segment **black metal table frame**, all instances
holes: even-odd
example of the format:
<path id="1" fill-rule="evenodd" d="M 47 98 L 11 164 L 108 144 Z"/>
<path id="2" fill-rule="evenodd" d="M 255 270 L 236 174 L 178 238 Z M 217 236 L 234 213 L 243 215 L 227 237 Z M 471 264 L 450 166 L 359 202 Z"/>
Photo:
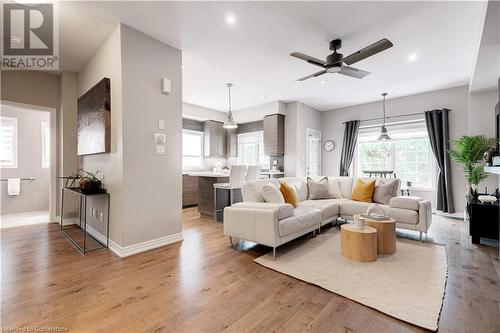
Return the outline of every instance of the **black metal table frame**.
<path id="1" fill-rule="evenodd" d="M 89 252 L 100 249 L 105 248 L 109 248 L 109 226 L 110 204 L 110 200 L 109 193 L 104 193 L 86 194 L 74 189 L 70 188 L 63 187 L 61 190 L 61 208 L 60 225 L 60 229 L 63 234 L 76 248 L 80 253 L 84 255 Z M 87 232 L 87 224 L 86 220 L 87 214 L 87 196 L 97 196 L 100 195 L 105 195 L 107 198 L 107 217 L 106 240 L 106 245 L 91 234 Z M 64 207 L 64 192 L 65 190 L 69 191 L 78 195 L 79 197 L 79 222 L 77 227 L 81 229 L 82 225 L 82 207 L 83 209 L 83 248 L 67 233 L 63 227 Z M 86 248 L 86 241 L 87 235 L 91 237 L 98 243 L 103 246 L 88 250 Z"/>

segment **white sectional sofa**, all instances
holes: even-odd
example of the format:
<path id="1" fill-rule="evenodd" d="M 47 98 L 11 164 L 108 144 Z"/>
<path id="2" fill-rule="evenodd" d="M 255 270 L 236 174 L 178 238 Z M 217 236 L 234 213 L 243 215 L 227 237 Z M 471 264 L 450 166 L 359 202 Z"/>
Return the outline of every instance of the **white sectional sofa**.
<path id="1" fill-rule="evenodd" d="M 238 203 L 224 209 L 224 234 L 231 237 L 256 242 L 273 248 L 273 258 L 276 247 L 305 234 L 320 229 L 322 225 L 336 221 L 338 218 L 351 219 L 353 215 L 365 213 L 370 203 L 356 201 L 352 200 L 352 188 L 358 178 L 348 177 L 328 177 L 330 187 L 338 182 L 342 198 L 317 200 L 309 200 L 306 179 L 293 177 L 288 177 L 279 179 L 269 179 L 246 182 L 242 188 L 243 202 Z M 426 233 L 432 221 L 431 206 L 429 201 L 417 197 L 405 196 L 396 196 L 399 191 L 399 180 L 387 178 L 378 178 L 376 184 L 382 184 L 392 181 L 398 182 L 389 204 L 380 204 L 385 213 L 397 221 L 396 227 L 420 232 L 420 239 L 422 232 Z M 298 204 L 296 208 L 286 203 L 266 203 L 262 194 L 262 187 L 270 182 L 279 186 L 279 182 L 285 182 L 295 188 L 297 194 Z"/>

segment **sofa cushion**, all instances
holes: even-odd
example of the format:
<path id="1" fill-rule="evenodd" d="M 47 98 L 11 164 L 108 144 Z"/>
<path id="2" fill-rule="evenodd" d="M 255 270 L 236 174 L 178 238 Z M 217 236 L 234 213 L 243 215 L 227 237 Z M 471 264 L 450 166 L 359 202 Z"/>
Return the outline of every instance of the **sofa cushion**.
<path id="1" fill-rule="evenodd" d="M 395 197 L 390 200 L 390 206 L 394 208 L 397 208 L 406 209 L 418 211 L 419 209 L 419 202 L 423 200 L 422 199 L 418 197 L 412 196 L 397 196 L 399 197 Z"/>
<path id="2" fill-rule="evenodd" d="M 265 201 L 271 203 L 285 203 L 285 199 L 280 190 L 277 186 L 272 183 L 269 183 L 262 186 L 262 194 L 264 198 Z"/>
<path id="3" fill-rule="evenodd" d="M 342 197 L 341 189 L 340 188 L 340 184 L 338 179 L 330 179 L 330 177 L 329 176 L 328 180 L 330 192 L 333 198 L 336 199 L 341 199 Z"/>
<path id="4" fill-rule="evenodd" d="M 265 202 L 264 198 L 262 194 L 262 188 L 265 184 L 272 183 L 278 185 L 278 182 L 274 179 L 265 179 L 263 180 L 251 181 L 245 182 L 242 186 L 242 197 L 245 202 Z"/>
<path id="5" fill-rule="evenodd" d="M 323 200 L 306 200 L 299 203 L 299 206 L 303 206 L 315 208 L 320 210 L 322 214 L 322 221 L 333 218 L 338 216 L 340 212 L 340 206 L 344 200 L 340 199 L 325 199 Z"/>
<path id="6" fill-rule="evenodd" d="M 331 199 L 332 197 L 330 190 L 328 179 L 327 177 L 323 177 L 321 180 L 317 181 L 313 180 L 313 179 L 308 177 L 307 180 L 308 195 L 308 199 L 312 200 L 321 199 Z"/>
<path id="7" fill-rule="evenodd" d="M 331 177 L 335 179 L 339 182 L 340 191 L 341 191 L 342 198 L 347 199 L 352 199 L 352 197 L 353 177 L 342 176 L 340 177 Z"/>
<path id="8" fill-rule="evenodd" d="M 352 194 L 352 199 L 358 201 L 371 203 L 372 202 L 372 198 L 375 187 L 375 179 L 370 180 L 366 182 L 358 178 L 353 189 Z"/>
<path id="9" fill-rule="evenodd" d="M 269 210 L 276 211 L 278 220 L 293 216 L 294 212 L 294 208 L 291 204 L 283 203 L 282 204 L 278 203 L 256 202 L 241 202 L 234 204 L 230 207 L 237 208 L 254 209 Z"/>
<path id="10" fill-rule="evenodd" d="M 282 178 L 277 180 L 281 183 L 285 183 L 285 182 L 289 185 L 295 188 L 298 202 L 302 201 L 307 200 L 308 196 L 308 192 L 306 183 L 301 179 L 300 178 L 290 177 L 285 177 L 287 178 Z"/>
<path id="11" fill-rule="evenodd" d="M 304 229 L 308 228 L 312 226 L 319 226 L 321 219 L 321 211 L 312 207 L 302 206 L 299 205 L 298 207 L 294 209 L 294 215 L 290 217 L 278 221 L 278 230 L 280 237 L 284 237 L 292 234 Z"/>
<path id="12" fill-rule="evenodd" d="M 393 192 L 392 197 L 398 196 L 401 182 L 400 179 L 394 178 L 377 178 L 376 181 L 376 186 L 381 185 L 392 183 L 390 184 L 395 183 L 395 187 L 393 188 Z"/>
<path id="13" fill-rule="evenodd" d="M 394 182 L 382 183 L 376 184 L 375 189 L 373 195 L 373 202 L 384 204 L 389 204 L 392 197 L 394 197 L 394 193 L 397 188 L 397 182 L 393 181 Z"/>
<path id="14" fill-rule="evenodd" d="M 284 182 L 280 184 L 280 189 L 279 189 L 284 198 L 285 202 L 291 204 L 295 207 L 297 207 L 298 202 L 295 188 L 289 185 L 285 182 Z"/>
<path id="15" fill-rule="evenodd" d="M 387 205 L 381 205 L 382 209 L 383 209 L 385 214 L 390 217 L 394 219 L 399 223 L 411 224 L 414 225 L 418 223 L 419 222 L 419 218 L 418 211 L 406 209 L 398 208 L 394 208 Z"/>
<path id="16" fill-rule="evenodd" d="M 351 216 L 357 214 L 362 214 L 366 213 L 367 209 L 370 205 L 370 203 L 351 200 L 343 200 L 340 206 L 340 214 L 344 216 Z"/>

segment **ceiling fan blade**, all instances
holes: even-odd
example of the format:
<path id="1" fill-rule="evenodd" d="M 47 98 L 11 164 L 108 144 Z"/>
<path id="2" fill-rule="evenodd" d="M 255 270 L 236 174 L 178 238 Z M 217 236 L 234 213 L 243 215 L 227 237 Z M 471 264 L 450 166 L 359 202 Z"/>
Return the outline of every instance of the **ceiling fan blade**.
<path id="1" fill-rule="evenodd" d="M 351 67 L 347 66 L 343 66 L 341 70 L 337 73 L 340 74 L 356 78 L 361 79 L 370 74 L 372 73 L 365 71 Z"/>
<path id="2" fill-rule="evenodd" d="M 384 38 L 346 57 L 344 57 L 342 61 L 348 65 L 354 64 L 359 61 L 374 55 L 393 46 L 392 42 Z"/>
<path id="3" fill-rule="evenodd" d="M 317 72 L 310 75 L 304 77 L 297 80 L 295 81 L 302 81 L 306 80 L 310 78 L 316 77 L 324 74 L 328 72 L 326 70 L 322 70 L 322 71 Z"/>
<path id="4" fill-rule="evenodd" d="M 308 63 L 322 67 L 323 67 L 326 65 L 325 61 L 321 60 L 311 56 L 299 52 L 295 52 L 290 54 L 292 56 L 308 62 Z"/>

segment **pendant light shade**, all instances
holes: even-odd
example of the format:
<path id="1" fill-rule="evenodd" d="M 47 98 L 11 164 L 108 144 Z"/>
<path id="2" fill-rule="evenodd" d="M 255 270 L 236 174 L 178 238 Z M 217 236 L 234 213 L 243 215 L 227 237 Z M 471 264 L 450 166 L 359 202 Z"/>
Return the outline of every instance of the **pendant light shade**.
<path id="1" fill-rule="evenodd" d="M 234 85 L 231 83 L 227 83 L 226 86 L 228 87 L 229 105 L 228 113 L 223 125 L 223 128 L 230 129 L 234 129 L 238 127 L 233 118 L 233 115 L 231 109 L 231 87 Z"/>
<path id="2" fill-rule="evenodd" d="M 386 115 L 386 111 L 385 104 L 387 93 L 382 93 L 383 101 L 383 123 L 381 129 L 381 133 L 377 140 L 380 141 L 384 141 L 391 140 L 390 135 L 389 137 L 387 129 L 385 125 Z"/>

